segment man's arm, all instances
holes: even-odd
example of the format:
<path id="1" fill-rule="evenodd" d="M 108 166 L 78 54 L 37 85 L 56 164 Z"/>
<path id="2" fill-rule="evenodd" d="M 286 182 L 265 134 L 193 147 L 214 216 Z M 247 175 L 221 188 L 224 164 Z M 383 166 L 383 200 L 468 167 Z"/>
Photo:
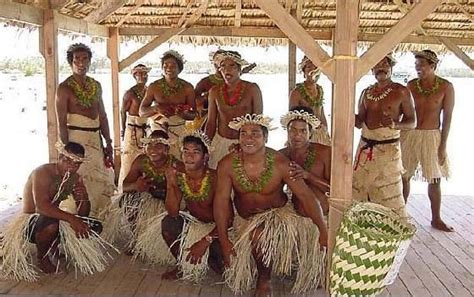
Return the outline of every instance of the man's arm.
<path id="1" fill-rule="evenodd" d="M 57 120 L 59 133 L 59 137 L 62 143 L 66 144 L 69 142 L 67 124 L 68 102 L 69 93 L 66 86 L 62 84 L 60 84 L 57 89 L 56 96 L 56 100 L 55 100 Z"/>
<path id="2" fill-rule="evenodd" d="M 233 212 L 232 207 L 231 200 L 232 180 L 230 174 L 229 166 L 230 162 L 225 162 L 228 160 L 224 159 L 219 162 L 219 164 L 217 171 L 217 176 L 219 177 L 217 180 L 216 196 L 214 197 L 213 206 L 213 213 L 218 233 L 219 239 L 222 244 L 230 243 L 228 236 L 227 228 L 229 227 L 229 222 L 231 221 Z"/>
<path id="3" fill-rule="evenodd" d="M 326 115 L 325 116 L 324 106 L 321 106 L 321 117 L 320 119 L 321 123 L 329 129 L 327 122 Z"/>
<path id="4" fill-rule="evenodd" d="M 90 208 L 91 206 L 90 202 L 85 185 L 84 185 L 82 177 L 78 176 L 76 183 L 74 186 L 73 191 L 73 197 L 76 203 L 77 213 L 82 216 L 88 216 L 90 212 Z"/>
<path id="5" fill-rule="evenodd" d="M 218 95 L 217 94 L 217 87 L 213 87 L 210 91 L 209 93 L 208 102 L 208 116 L 206 124 L 205 131 L 206 134 L 212 142 L 212 140 L 216 132 L 217 114 L 217 106 L 216 99 Z"/>
<path id="6" fill-rule="evenodd" d="M 165 174 L 166 174 L 167 189 L 165 203 L 165 208 L 168 213 L 171 217 L 176 217 L 179 215 L 179 211 L 182 198 L 182 194 L 178 186 L 177 181 L 177 171 L 173 168 L 168 168 Z"/>
<path id="7" fill-rule="evenodd" d="M 126 128 L 126 123 L 127 113 L 130 108 L 132 103 L 131 92 L 129 91 L 127 91 L 124 96 L 123 99 L 121 109 L 121 128 L 122 126 L 121 136 L 123 139 Z"/>
<path id="8" fill-rule="evenodd" d="M 355 127 L 359 129 L 363 128 L 362 127 L 362 125 L 365 121 L 366 117 L 366 111 L 364 101 L 365 93 L 365 89 L 361 94 L 361 95 L 358 102 L 358 114 L 355 115 Z"/>
<path id="9" fill-rule="evenodd" d="M 416 126 L 416 115 L 415 111 L 414 102 L 410 92 L 408 88 L 401 86 L 400 89 L 400 94 L 402 102 L 401 103 L 401 109 L 403 115 L 401 121 L 393 123 L 395 129 L 405 130 L 414 129 Z"/>
<path id="10" fill-rule="evenodd" d="M 102 97 L 102 90 L 100 86 L 100 92 L 98 105 L 99 113 L 100 129 L 101 133 L 105 140 L 106 144 L 105 152 L 107 156 L 110 160 L 113 160 L 113 154 L 112 141 L 110 135 L 109 125 Z"/>
<path id="11" fill-rule="evenodd" d="M 254 89 L 253 94 L 253 102 L 252 100 L 253 108 L 253 113 L 258 114 L 262 114 L 263 112 L 263 107 L 262 94 L 260 89 L 258 85 L 254 83 L 252 84 Z"/>
<path id="12" fill-rule="evenodd" d="M 447 86 L 444 100 L 443 101 L 443 105 L 442 110 L 443 114 L 441 132 L 441 138 L 440 145 L 438 150 L 439 158 L 440 163 L 443 164 L 446 158 L 446 149 L 447 141 L 450 130 L 452 115 L 454 107 L 455 101 L 455 96 L 454 89 L 451 83 L 447 82 Z"/>
<path id="13" fill-rule="evenodd" d="M 136 157 L 132 164 L 128 173 L 126 177 L 124 178 L 122 186 L 122 192 L 126 193 L 135 192 L 141 192 L 140 183 L 141 182 L 146 180 L 141 176 L 142 172 L 142 169 L 143 155 L 139 155 L 141 156 Z"/>
<path id="14" fill-rule="evenodd" d="M 289 101 L 289 109 L 293 108 L 294 107 L 299 105 L 300 98 L 300 94 L 296 88 L 295 88 L 290 92 Z"/>
<path id="15" fill-rule="evenodd" d="M 157 108 L 151 106 L 154 100 L 154 96 L 157 86 L 155 83 L 151 83 L 148 87 L 143 100 L 140 105 L 139 111 L 139 115 L 142 117 L 150 117 L 154 115 L 158 112 Z"/>

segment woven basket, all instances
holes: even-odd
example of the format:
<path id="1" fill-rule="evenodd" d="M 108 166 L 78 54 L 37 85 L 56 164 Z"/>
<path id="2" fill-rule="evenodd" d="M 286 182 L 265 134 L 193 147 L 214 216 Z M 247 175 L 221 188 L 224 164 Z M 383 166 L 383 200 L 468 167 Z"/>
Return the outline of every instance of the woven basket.
<path id="1" fill-rule="evenodd" d="M 330 290 L 331 296 L 374 296 L 382 291 L 385 287 L 393 282 L 396 277 L 411 240 L 415 234 L 416 228 L 391 210 L 378 204 L 367 203 L 356 203 L 349 209 L 345 213 L 336 237 L 330 273 Z"/>

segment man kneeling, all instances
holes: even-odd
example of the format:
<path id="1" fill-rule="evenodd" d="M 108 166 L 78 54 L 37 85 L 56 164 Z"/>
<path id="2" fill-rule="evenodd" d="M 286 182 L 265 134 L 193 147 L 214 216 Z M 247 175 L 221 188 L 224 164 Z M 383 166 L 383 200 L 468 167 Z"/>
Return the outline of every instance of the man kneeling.
<path id="1" fill-rule="evenodd" d="M 67 259 L 72 262 L 74 267 L 84 273 L 89 274 L 104 270 L 107 258 L 101 249 L 105 243 L 98 235 L 102 229 L 101 223 L 93 218 L 87 218 L 90 211 L 90 202 L 82 179 L 77 172 L 84 159 L 84 147 L 77 143 L 70 142 L 65 146 L 58 143 L 59 157 L 58 162 L 45 164 L 35 169 L 29 176 L 24 189 L 23 206 L 23 213 L 11 223 L 4 234 L 3 251 L 2 272 L 10 279 L 34 281 L 38 276 L 32 264 L 28 243 L 36 244 L 38 265 L 41 270 L 46 273 L 53 273 L 58 269 L 51 261 L 50 257 L 58 259 L 58 246 L 60 245 Z M 60 208 L 60 203 L 71 196 L 75 203 L 75 208 L 65 211 Z"/>

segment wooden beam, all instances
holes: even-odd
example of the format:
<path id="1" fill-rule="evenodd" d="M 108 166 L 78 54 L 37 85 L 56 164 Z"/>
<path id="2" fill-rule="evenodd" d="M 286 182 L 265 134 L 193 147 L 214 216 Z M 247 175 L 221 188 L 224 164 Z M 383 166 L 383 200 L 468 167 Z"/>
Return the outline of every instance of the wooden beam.
<path id="1" fill-rule="evenodd" d="M 303 0 L 297 0 L 296 19 L 297 18 L 298 23 L 301 23 L 302 19 L 303 5 Z"/>
<path id="2" fill-rule="evenodd" d="M 330 80 L 334 80 L 334 70 L 330 67 L 326 67 L 326 64 L 330 59 L 329 55 L 322 49 L 296 20 L 287 13 L 277 0 L 255 0 L 256 4 L 269 15 L 269 16 L 275 23 L 288 37 L 294 43 L 304 52 L 313 63 L 321 69 L 321 70 Z"/>
<path id="3" fill-rule="evenodd" d="M 454 43 L 449 40 L 449 39 L 441 37 L 439 37 L 440 41 L 453 53 L 462 61 L 472 70 L 474 70 L 474 60 L 472 59 L 465 53 Z"/>
<path id="4" fill-rule="evenodd" d="M 456 5 L 461 11 L 468 19 L 469 21 L 474 23 L 474 18 L 470 12 L 465 9 L 463 5 L 460 4 L 458 0 L 455 0 Z"/>
<path id="5" fill-rule="evenodd" d="M 191 15 L 183 26 L 179 28 L 170 28 L 161 35 L 155 38 L 147 44 L 136 51 L 123 60 L 119 64 L 119 71 L 121 71 L 130 65 L 134 62 L 141 58 L 161 44 L 167 41 L 174 36 L 184 31 L 189 26 L 190 26 L 196 22 L 198 18 L 202 15 L 207 8 L 208 4 L 208 0 L 203 0 L 200 5 L 192 15 Z"/>
<path id="6" fill-rule="evenodd" d="M 292 91 L 296 84 L 296 68 L 297 70 L 296 63 L 297 65 L 296 58 L 296 45 L 290 41 L 289 40 L 288 47 L 288 86 L 289 90 L 288 95 Z"/>
<path id="7" fill-rule="evenodd" d="M 129 11 L 126 15 L 121 18 L 119 22 L 114 26 L 116 27 L 121 27 L 126 20 L 134 13 L 143 5 L 144 5 L 145 1 L 146 0 L 138 0 L 137 2 L 136 0 L 136 5 L 131 9 Z"/>
<path id="8" fill-rule="evenodd" d="M 44 20 L 43 15 L 44 10 L 33 6 L 9 1 L 10 0 L 0 0 L 0 18 L 9 19 L 18 21 L 33 25 L 40 26 L 42 25 Z"/>
<path id="9" fill-rule="evenodd" d="M 186 19 L 187 14 L 191 11 L 192 5 L 195 1 L 196 0 L 191 0 L 187 5 L 187 6 L 184 13 L 183 13 L 178 21 L 178 23 L 177 27 L 181 27 Z"/>
<path id="10" fill-rule="evenodd" d="M 40 51 L 45 60 L 46 97 L 47 115 L 47 124 L 48 144 L 49 158 L 50 162 L 56 162 L 58 155 L 55 145 L 58 140 L 58 130 L 55 104 L 56 90 L 58 83 L 58 71 L 59 67 L 58 58 L 58 42 L 57 38 L 58 34 L 58 30 L 54 15 L 54 11 L 49 9 L 44 11 L 44 24 L 40 29 L 40 43 L 39 45 Z"/>
<path id="11" fill-rule="evenodd" d="M 117 179 L 120 171 L 121 162 L 120 155 L 121 142 L 120 131 L 120 122 L 119 83 L 119 46 L 120 42 L 119 37 L 118 28 L 110 28 L 110 36 L 107 42 L 107 55 L 110 60 L 111 64 L 112 95 L 113 109 L 113 128 L 114 154 L 115 166 L 114 171 Z"/>
<path id="12" fill-rule="evenodd" d="M 435 10 L 438 5 L 442 3 L 443 0 L 422 1 L 415 5 L 413 9 L 408 13 L 393 27 L 375 44 L 366 52 L 362 56 L 357 66 L 356 79 L 359 80 L 364 75 L 389 52 L 393 47 L 399 43 L 414 30 L 419 23 Z"/>
<path id="13" fill-rule="evenodd" d="M 57 10 L 59 10 L 66 6 L 66 4 L 71 0 L 49 0 L 49 5 L 50 9 Z"/>
<path id="14" fill-rule="evenodd" d="M 91 23 L 98 23 L 106 18 L 115 11 L 127 3 L 127 0 L 109 0 L 107 1 L 103 1 L 101 5 L 95 10 L 94 10 L 85 17 L 84 20 Z"/>
<path id="15" fill-rule="evenodd" d="M 242 0 L 236 0 L 235 13 L 234 26 L 236 27 L 240 27 L 241 25 L 241 20 L 242 4 Z"/>
<path id="16" fill-rule="evenodd" d="M 105 26 L 91 23 L 78 19 L 66 16 L 55 11 L 54 13 L 59 29 L 66 31 L 78 33 L 96 37 L 109 38 L 109 33 L 108 28 Z"/>
<path id="17" fill-rule="evenodd" d="M 293 4 L 293 0 L 286 0 L 285 5 L 286 12 L 289 14 L 291 14 L 292 4 Z"/>
<path id="18" fill-rule="evenodd" d="M 338 229 L 342 218 L 342 213 L 347 206 L 350 205 L 352 198 L 352 178 L 353 170 L 352 166 L 353 146 L 354 122 L 355 88 L 357 80 L 355 79 L 356 65 L 357 60 L 349 59 L 335 59 L 335 75 L 332 108 L 332 156 L 331 179 L 330 201 L 329 220 L 329 233 L 328 268 L 331 264 L 330 261 L 334 246 L 337 229 Z M 357 37 L 358 35 L 360 0 L 337 0 L 336 5 L 336 18 L 337 20 L 335 29 L 334 52 L 334 57 L 355 57 L 357 53 Z"/>

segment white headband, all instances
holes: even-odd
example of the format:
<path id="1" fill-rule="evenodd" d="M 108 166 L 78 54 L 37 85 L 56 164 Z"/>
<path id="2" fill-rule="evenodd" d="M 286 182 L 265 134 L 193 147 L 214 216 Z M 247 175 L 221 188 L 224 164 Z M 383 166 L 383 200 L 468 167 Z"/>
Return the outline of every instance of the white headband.
<path id="1" fill-rule="evenodd" d="M 228 51 L 218 54 L 217 60 L 219 65 L 226 59 L 230 59 L 237 64 L 238 64 L 241 66 L 249 65 L 249 63 L 244 59 L 243 59 L 237 54 L 231 52 L 227 52 Z"/>
<path id="2" fill-rule="evenodd" d="M 55 146 L 58 152 L 63 155 L 75 162 L 84 162 L 86 159 L 69 152 L 65 149 L 65 145 L 60 141 L 56 142 Z"/>
<path id="3" fill-rule="evenodd" d="M 307 112 L 303 110 L 297 111 L 299 110 L 294 110 L 296 111 L 290 111 L 286 114 L 282 116 L 280 121 L 284 129 L 288 129 L 287 128 L 291 121 L 296 120 L 302 120 L 306 122 L 308 124 L 314 129 L 318 128 L 319 127 L 321 122 L 320 121 L 316 116 Z"/>
<path id="4" fill-rule="evenodd" d="M 131 74 L 134 75 L 138 72 L 143 71 L 141 72 L 145 72 L 147 73 L 151 71 L 151 69 L 152 68 L 148 67 L 142 65 L 138 65 L 136 66 L 131 70 Z"/>
<path id="5" fill-rule="evenodd" d="M 200 130 L 195 130 L 190 133 L 185 135 L 183 138 L 183 139 L 188 136 L 190 136 L 195 137 L 200 139 L 206 147 L 209 153 L 214 150 L 214 148 L 211 141 L 205 133 L 204 133 Z"/>
<path id="6" fill-rule="evenodd" d="M 239 117 L 234 118 L 228 125 L 230 128 L 238 131 L 245 125 L 250 124 L 254 124 L 259 125 L 265 127 L 269 130 L 273 130 L 277 128 L 276 127 L 272 127 L 271 124 L 272 118 L 265 116 L 261 114 L 246 114 L 246 115 Z"/>

